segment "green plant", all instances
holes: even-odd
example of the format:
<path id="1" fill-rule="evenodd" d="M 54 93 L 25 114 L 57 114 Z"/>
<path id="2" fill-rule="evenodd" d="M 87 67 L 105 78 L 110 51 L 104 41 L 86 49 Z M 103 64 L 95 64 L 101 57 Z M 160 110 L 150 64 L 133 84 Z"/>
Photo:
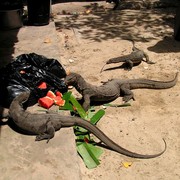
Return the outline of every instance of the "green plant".
<path id="1" fill-rule="evenodd" d="M 91 138 L 90 134 L 86 129 L 76 126 L 74 128 L 74 132 L 76 136 L 76 144 L 77 150 L 79 154 L 82 158 L 87 167 L 90 169 L 97 167 L 100 163 L 99 158 L 103 151 L 101 148 L 96 146 L 96 142 Z M 90 108 L 87 113 L 86 113 L 82 107 L 78 102 L 71 92 L 68 92 L 63 95 L 63 99 L 65 100 L 65 105 L 59 109 L 63 110 L 70 110 L 71 112 L 78 113 L 80 117 L 89 121 L 93 124 L 95 125 L 101 118 L 105 113 L 105 111 L 101 109 L 99 111 L 95 112 L 93 108 Z"/>

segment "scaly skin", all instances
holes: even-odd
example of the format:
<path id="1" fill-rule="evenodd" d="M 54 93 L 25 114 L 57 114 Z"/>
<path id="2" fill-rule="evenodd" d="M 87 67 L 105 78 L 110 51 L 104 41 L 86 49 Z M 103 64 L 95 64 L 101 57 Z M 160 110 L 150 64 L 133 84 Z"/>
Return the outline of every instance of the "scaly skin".
<path id="1" fill-rule="evenodd" d="M 89 109 L 91 101 L 92 102 L 108 102 L 112 101 L 121 96 L 123 96 L 123 101 L 127 102 L 131 99 L 135 99 L 133 94 L 132 89 L 139 89 L 143 88 L 152 89 L 165 89 L 173 87 L 176 84 L 178 76 L 177 72 L 176 75 L 174 79 L 170 81 L 157 81 L 145 79 L 126 79 L 122 80 L 118 79 L 113 79 L 107 82 L 100 86 L 94 86 L 88 83 L 84 80 L 82 76 L 76 73 L 72 73 L 65 77 L 65 82 L 67 85 L 71 85 L 75 87 L 78 92 L 82 95 L 84 100 L 83 107 L 86 111 Z"/>
<path id="2" fill-rule="evenodd" d="M 101 70 L 101 72 L 102 72 L 105 65 L 107 64 L 118 63 L 122 62 L 126 65 L 126 69 L 129 70 L 130 70 L 134 67 L 132 66 L 138 65 L 143 61 L 144 61 L 149 64 L 155 64 L 155 63 L 149 60 L 149 56 L 144 51 L 139 49 L 135 47 L 135 44 L 133 40 L 131 40 L 133 44 L 133 49 L 132 47 L 133 52 L 130 54 L 114 58 L 109 59 L 106 63 Z"/>
<path id="3" fill-rule="evenodd" d="M 54 114 L 32 114 L 28 112 L 23 109 L 22 104 L 28 99 L 29 95 L 30 94 L 26 92 L 21 94 L 15 98 L 12 102 L 10 106 L 9 113 L 9 115 L 13 120 L 18 127 L 27 132 L 33 134 L 37 135 L 36 137 L 36 141 L 47 139 L 47 143 L 51 138 L 53 138 L 55 134 L 55 131 L 57 131 L 64 127 L 80 126 L 86 129 L 90 132 L 92 133 L 111 149 L 119 153 L 130 157 L 137 158 L 145 159 L 154 158 L 164 153 L 166 149 L 166 143 L 164 140 L 165 146 L 165 147 L 163 151 L 157 154 L 151 155 L 143 155 L 132 152 L 125 149 L 120 146 L 114 142 L 109 138 L 99 129 L 94 125 L 93 125 L 89 122 L 78 117 L 67 116 L 63 116 L 58 114 L 52 113 Z"/>

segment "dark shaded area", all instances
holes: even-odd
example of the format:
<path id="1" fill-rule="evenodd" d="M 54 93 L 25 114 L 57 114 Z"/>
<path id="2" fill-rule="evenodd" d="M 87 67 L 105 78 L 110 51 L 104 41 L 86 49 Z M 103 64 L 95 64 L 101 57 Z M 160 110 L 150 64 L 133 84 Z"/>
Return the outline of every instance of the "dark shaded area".
<path id="1" fill-rule="evenodd" d="M 90 0 L 52 0 L 52 4 L 64 3 L 75 2 L 92 2 L 105 1 L 103 0 L 92 0 L 94 1 Z"/>
<path id="2" fill-rule="evenodd" d="M 122 11 L 113 11 L 109 10 L 106 13 L 103 6 L 98 6 L 97 2 L 90 5 L 86 6 L 85 5 L 85 9 L 91 9 L 91 16 L 85 16 L 80 22 L 79 19 L 79 15 L 73 15 L 61 20 L 56 22 L 56 26 L 57 30 L 61 31 L 61 29 L 70 29 L 74 28 L 79 30 L 83 36 L 83 37 L 91 40 L 100 42 L 104 40 L 120 38 L 123 39 L 127 39 L 131 38 L 137 41 L 147 42 L 154 38 L 142 38 L 142 34 L 138 33 L 138 28 L 138 27 L 142 26 L 149 31 L 156 37 L 162 36 L 162 27 L 158 26 L 161 24 L 165 24 L 171 28 L 173 28 L 174 24 L 174 19 L 175 9 L 160 9 L 154 13 L 164 16 L 161 20 L 157 18 L 152 20 L 151 15 L 154 11 L 143 11 L 145 10 L 138 11 L 133 14 L 128 13 L 130 12 Z M 83 30 L 83 27 L 88 27 L 88 30 Z M 171 33 L 167 33 L 165 36 L 171 35 Z M 136 33 L 133 32 L 134 29 L 137 29 Z M 120 24 L 117 23 L 120 22 Z"/>
<path id="3" fill-rule="evenodd" d="M 179 42 L 175 41 L 174 37 L 172 32 L 174 28 L 174 20 L 176 8 L 180 3 L 180 1 L 176 1 L 170 2 L 169 6 L 174 7 L 172 8 L 160 6 L 164 8 L 154 8 L 150 10 L 144 9 L 133 11 L 120 11 L 122 10 L 113 11 L 107 8 L 105 12 L 104 6 L 102 6 L 97 3 L 91 3 L 83 7 L 87 10 L 91 9 L 90 17 L 87 15 L 81 16 L 77 14 L 75 15 L 71 15 L 64 17 L 60 18 L 60 20 L 56 20 L 55 23 L 58 32 L 62 30 L 62 29 L 66 29 L 70 30 L 74 29 L 82 34 L 84 40 L 86 39 L 99 42 L 104 41 L 115 39 L 132 39 L 138 42 L 148 42 L 154 39 L 159 39 L 160 37 L 164 40 L 160 40 L 157 44 L 152 47 L 147 48 L 150 51 L 157 52 L 179 52 L 180 50 Z M 148 37 L 143 37 L 143 33 L 139 31 L 139 27 L 142 27 L 153 35 Z M 171 31 L 165 31 L 165 27 L 173 29 Z M 151 17 L 154 15 L 158 16 L 154 18 Z M 164 0 L 158 2 L 164 3 Z"/>
<path id="4" fill-rule="evenodd" d="M 28 17 L 28 23 L 29 25 L 33 25 L 40 26 L 49 24 L 50 16 L 50 2 L 52 1 L 48 0 L 27 0 Z"/>
<path id="5" fill-rule="evenodd" d="M 120 69 L 128 70 L 127 64 L 125 63 L 123 63 L 123 64 L 119 66 L 120 65 L 117 66 L 116 64 L 115 67 L 111 67 L 109 69 L 107 64 L 105 67 L 106 68 L 103 68 L 102 72 L 105 71 L 109 71 L 113 70 Z M 118 63 L 121 64 L 121 63 L 122 62 Z M 136 64 L 135 66 L 137 66 Z"/>
<path id="6" fill-rule="evenodd" d="M 12 61 L 13 59 L 14 49 L 15 51 L 14 45 L 18 42 L 18 38 L 17 35 L 19 31 L 19 29 L 15 29 L 11 30 L 5 30 L 7 31 L 0 30 L 0 68 L 1 68 Z"/>
<path id="7" fill-rule="evenodd" d="M 177 7 L 179 4 L 179 0 L 158 0 L 153 2 L 149 1 L 144 1 L 128 0 L 120 0 L 120 5 L 121 3 L 120 9 L 135 9 L 148 8 L 146 9 L 153 8 L 162 8 L 173 7 Z M 64 3 L 75 2 L 93 2 L 91 3 L 95 2 L 106 1 L 104 0 L 92 0 L 94 1 L 90 0 L 52 0 L 52 4 Z M 112 0 L 111 2 L 113 2 Z"/>
<path id="8" fill-rule="evenodd" d="M 179 41 L 180 41 L 180 5 L 176 10 L 175 20 L 174 27 L 174 38 Z"/>
<path id="9" fill-rule="evenodd" d="M 1 128 L 2 126 L 8 124 L 2 121 L 2 117 L 0 119 L 0 137 L 1 135 Z M 2 116 L 3 110 L 2 106 L 1 108 L 0 106 L 0 112 L 1 114 L 0 115 Z"/>
<path id="10" fill-rule="evenodd" d="M 14 45 L 15 47 L 15 45 L 18 41 L 17 35 L 19 31 L 19 29 L 14 29 L 12 30 L 8 30 L 4 31 L 0 30 L 0 68 L 4 67 L 4 66 L 13 61 L 13 56 L 15 48 Z M 3 107 L 0 107 L 0 117 L 2 117 L 5 110 Z M 3 123 L 1 119 L 3 118 L 0 118 L 0 132 L 1 130 L 1 126 Z M 0 85 L 2 88 L 2 81 Z"/>
<path id="11" fill-rule="evenodd" d="M 180 42 L 173 39 L 175 38 L 172 36 L 167 36 L 165 37 L 156 44 L 153 46 L 146 48 L 150 51 L 152 51 L 157 53 L 161 53 L 176 52 L 180 52 Z"/>
<path id="12" fill-rule="evenodd" d="M 2 125 L 6 125 L 7 124 L 6 120 L 8 117 L 8 113 L 7 109 L 4 108 L 0 106 L 0 136 L 1 134 L 1 127 Z"/>

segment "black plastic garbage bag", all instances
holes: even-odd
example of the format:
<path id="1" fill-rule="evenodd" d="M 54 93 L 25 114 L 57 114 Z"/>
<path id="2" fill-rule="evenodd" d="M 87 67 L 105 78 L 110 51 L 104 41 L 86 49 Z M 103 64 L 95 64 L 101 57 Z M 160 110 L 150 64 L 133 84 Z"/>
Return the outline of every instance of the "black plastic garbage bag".
<path id="1" fill-rule="evenodd" d="M 9 107 L 10 104 L 14 98 L 15 97 L 21 93 L 25 91 L 29 91 L 31 92 L 30 99 L 28 102 L 27 106 L 29 106 L 35 104 L 39 98 L 45 96 L 48 90 L 56 91 L 60 91 L 62 93 L 66 92 L 67 88 L 65 84 L 63 79 L 66 75 L 66 73 L 64 69 L 60 63 L 57 60 L 53 59 L 49 59 L 43 56 L 35 54 L 36 53 L 31 53 L 29 54 L 23 54 L 19 56 L 11 63 L 4 67 L 5 68 L 0 69 L 0 101 L 1 105 L 5 107 Z M 38 85 L 42 83 L 42 82 L 46 82 L 47 86 L 47 89 L 42 89 L 38 88 Z"/>

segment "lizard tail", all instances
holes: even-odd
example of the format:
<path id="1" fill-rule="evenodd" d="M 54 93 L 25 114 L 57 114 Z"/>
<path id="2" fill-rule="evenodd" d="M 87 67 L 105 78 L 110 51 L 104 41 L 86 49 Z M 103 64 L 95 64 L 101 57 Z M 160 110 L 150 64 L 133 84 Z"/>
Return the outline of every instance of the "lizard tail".
<path id="1" fill-rule="evenodd" d="M 132 39 L 126 39 L 130 41 L 131 41 L 133 46 L 132 49 L 134 51 L 140 50 L 135 46 L 135 41 Z"/>
<path id="2" fill-rule="evenodd" d="M 104 64 L 100 71 L 101 74 L 106 64 Z"/>
<path id="3" fill-rule="evenodd" d="M 129 56 L 131 55 L 123 55 L 123 56 L 112 58 L 107 61 L 106 64 L 117 63 L 121 62 L 125 62 L 129 60 Z"/>
<path id="4" fill-rule="evenodd" d="M 157 157 L 163 154 L 166 150 L 167 146 L 165 140 L 163 139 L 165 146 L 164 150 L 159 153 L 151 155 L 145 155 L 132 152 L 120 146 L 113 141 L 103 133 L 100 129 L 93 125 L 89 122 L 80 118 L 74 118 L 76 122 L 75 125 L 82 127 L 86 129 L 93 134 L 98 138 L 107 146 L 111 149 L 119 153 L 133 158 L 148 159 Z"/>
<path id="5" fill-rule="evenodd" d="M 179 73 L 177 72 L 173 80 L 167 81 L 159 81 L 144 79 L 137 79 L 131 80 L 128 82 L 132 85 L 130 85 L 131 87 L 129 88 L 134 89 L 142 88 L 153 89 L 167 89 L 172 87 L 176 85 L 178 79 L 178 75 Z"/>

